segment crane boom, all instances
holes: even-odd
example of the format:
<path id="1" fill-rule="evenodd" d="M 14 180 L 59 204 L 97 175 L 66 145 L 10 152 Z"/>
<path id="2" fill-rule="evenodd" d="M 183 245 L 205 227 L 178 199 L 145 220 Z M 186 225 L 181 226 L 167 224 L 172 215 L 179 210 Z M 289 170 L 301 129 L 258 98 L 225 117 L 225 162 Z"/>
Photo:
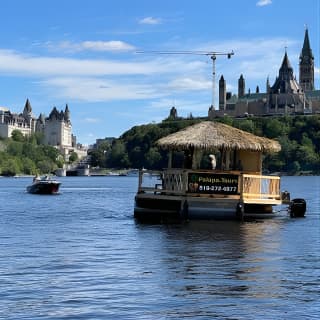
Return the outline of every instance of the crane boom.
<path id="1" fill-rule="evenodd" d="M 216 73 L 216 68 L 215 63 L 218 55 L 219 56 L 226 56 L 229 60 L 233 54 L 234 56 L 234 51 L 228 52 L 205 51 L 160 51 L 152 50 L 150 51 L 136 51 L 136 53 L 158 54 L 171 55 L 180 55 L 201 55 L 210 56 L 210 57 L 212 61 L 212 102 L 211 106 L 214 110 L 215 93 Z"/>

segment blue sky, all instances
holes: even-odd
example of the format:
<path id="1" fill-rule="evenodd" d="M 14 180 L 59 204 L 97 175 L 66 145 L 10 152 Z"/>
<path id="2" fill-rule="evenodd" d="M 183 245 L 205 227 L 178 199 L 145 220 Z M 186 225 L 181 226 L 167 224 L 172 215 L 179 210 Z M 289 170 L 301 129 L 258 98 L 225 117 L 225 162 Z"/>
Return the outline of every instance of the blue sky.
<path id="1" fill-rule="evenodd" d="M 186 55 L 140 54 L 136 51 L 208 51 L 228 52 L 232 50 L 236 53 L 230 60 L 220 55 L 216 61 L 216 80 L 223 74 L 227 84 L 227 90 L 237 94 L 238 77 L 243 73 L 246 83 L 246 90 L 253 92 L 258 84 L 260 92 L 264 92 L 268 75 L 272 85 L 277 75 L 286 47 L 290 61 L 298 78 L 298 61 L 307 24 L 316 67 L 316 88 L 319 89 L 320 17 L 319 0 L 298 1 L 286 0 L 231 0 L 227 1 L 205 0 L 163 0 L 159 1 L 143 0 L 27 0 L 0 0 L 0 106 L 8 107 L 12 112 L 21 113 L 27 97 L 31 103 L 34 115 L 38 117 L 41 112 L 48 115 L 55 105 L 61 111 L 68 102 L 74 133 L 80 143 L 91 144 L 98 138 L 113 136 L 117 137 L 135 125 L 161 121 L 168 116 L 170 108 L 175 105 L 179 116 L 206 116 L 212 100 L 212 64 L 210 57 L 199 55 Z"/>

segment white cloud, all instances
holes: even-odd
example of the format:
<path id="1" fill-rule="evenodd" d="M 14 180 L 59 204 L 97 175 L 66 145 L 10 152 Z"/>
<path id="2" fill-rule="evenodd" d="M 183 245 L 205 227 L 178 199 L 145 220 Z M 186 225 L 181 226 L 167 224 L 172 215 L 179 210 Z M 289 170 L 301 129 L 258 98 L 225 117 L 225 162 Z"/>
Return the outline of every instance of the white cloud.
<path id="1" fill-rule="evenodd" d="M 95 78 L 73 77 L 62 77 L 58 78 L 51 78 L 40 82 L 40 84 L 48 90 L 52 90 L 54 87 L 55 94 L 68 100 L 74 100 L 96 102 L 122 100 L 128 100 L 147 99 L 160 97 L 164 95 L 163 91 L 157 90 L 158 88 L 153 84 L 134 84 L 120 80 L 119 82 Z"/>
<path id="2" fill-rule="evenodd" d="M 101 119 L 97 118 L 86 118 L 85 117 L 84 122 L 89 123 L 97 123 L 101 121 Z"/>
<path id="3" fill-rule="evenodd" d="M 93 51 L 113 52 L 128 51 L 132 51 L 137 49 L 133 46 L 129 44 L 122 41 L 117 41 L 113 40 L 115 41 L 86 41 L 78 43 L 74 43 L 67 41 L 62 42 L 58 44 L 58 47 L 64 49 L 74 51 L 86 51 L 84 50 Z M 53 47 L 52 43 L 50 46 Z"/>
<path id="4" fill-rule="evenodd" d="M 178 55 L 136 54 L 126 55 L 125 60 L 121 60 L 123 56 L 117 55 L 115 60 L 89 59 L 39 56 L 33 56 L 22 54 L 12 51 L 0 49 L 0 73 L 18 77 L 31 78 L 34 84 L 42 87 L 34 89 L 40 91 L 45 89 L 46 94 L 54 99 L 58 97 L 68 101 L 100 102 L 105 101 L 156 100 L 174 97 L 191 101 L 190 108 L 196 104 L 196 99 L 200 105 L 202 99 L 211 102 L 212 90 L 212 61 L 209 57 L 198 55 Z M 276 77 L 284 55 L 284 47 L 288 45 L 288 53 L 290 61 L 296 74 L 301 43 L 290 39 L 280 38 L 266 39 L 264 38 L 227 41 L 216 43 L 209 43 L 197 47 L 196 50 L 209 51 L 213 48 L 217 51 L 222 52 L 234 50 L 235 54 L 230 60 L 223 56 L 219 56 L 216 61 L 216 84 L 215 99 L 218 95 L 217 84 L 222 73 L 226 81 L 228 90 L 234 90 L 237 86 L 238 78 L 242 73 L 246 81 L 246 88 L 254 88 L 259 84 L 261 89 L 269 75 L 271 81 Z M 187 109 L 187 101 L 182 108 Z M 319 69 L 315 69 L 316 74 L 319 75 Z M 172 105 L 173 101 L 165 106 Z M 202 101 L 202 105 L 207 105 Z"/>
<path id="5" fill-rule="evenodd" d="M 2 73 L 6 72 L 10 74 L 19 74 L 25 76 L 39 76 L 39 77 L 56 75 L 81 76 L 132 75 L 150 74 L 160 72 L 164 72 L 167 68 L 165 64 L 155 65 L 154 62 L 131 62 L 116 60 L 101 60 L 77 59 L 54 57 L 43 57 L 22 55 L 12 51 L 6 50 L 0 50 L 0 70 Z"/>
<path id="6" fill-rule="evenodd" d="M 146 17 L 140 20 L 139 21 L 140 24 L 144 24 L 153 25 L 161 24 L 162 20 L 159 18 L 150 17 Z"/>
<path id="7" fill-rule="evenodd" d="M 270 5 L 272 4 L 272 0 L 260 0 L 255 4 L 258 6 L 265 6 Z"/>
<path id="8" fill-rule="evenodd" d="M 168 83 L 168 87 L 177 90 L 187 90 L 185 91 L 194 90 L 201 90 L 208 89 L 212 86 L 212 82 L 211 82 L 206 79 L 200 79 L 196 77 L 192 78 L 193 77 L 187 77 L 183 78 L 177 78 Z"/>

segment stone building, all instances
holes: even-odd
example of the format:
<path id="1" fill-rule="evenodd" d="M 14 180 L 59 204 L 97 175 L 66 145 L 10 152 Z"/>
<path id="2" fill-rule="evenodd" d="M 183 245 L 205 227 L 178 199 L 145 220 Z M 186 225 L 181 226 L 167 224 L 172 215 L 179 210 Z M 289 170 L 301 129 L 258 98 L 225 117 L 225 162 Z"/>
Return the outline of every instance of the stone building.
<path id="1" fill-rule="evenodd" d="M 260 92 L 258 85 L 254 94 L 249 91 L 245 94 L 245 80 L 242 74 L 238 80 L 238 95 L 226 91 L 226 81 L 222 75 L 219 82 L 219 107 L 217 111 L 211 107 L 208 112 L 208 117 L 213 118 L 228 115 L 238 117 L 249 115 L 265 116 L 263 115 L 300 114 L 320 113 L 320 90 L 315 90 L 314 77 L 314 59 L 309 40 L 308 30 L 306 28 L 303 45 L 299 59 L 299 83 L 294 75 L 294 71 L 290 63 L 286 50 L 279 71 L 273 86 L 270 86 L 269 78 L 267 78 L 265 92 Z"/>
<path id="2" fill-rule="evenodd" d="M 67 104 L 64 111 L 58 111 L 56 107 L 54 107 L 49 116 L 46 118 L 41 114 L 37 120 L 36 125 L 38 132 L 42 132 L 44 135 L 45 143 L 49 145 L 62 147 L 63 149 L 73 147 L 72 136 L 72 127 L 70 119 L 70 112 Z"/>
<path id="3" fill-rule="evenodd" d="M 47 118 L 43 113 L 37 118 L 34 117 L 32 113 L 32 108 L 29 99 L 27 99 L 22 113 L 18 114 L 12 113 L 8 108 L 0 107 L 0 137 L 6 138 L 11 137 L 13 130 L 19 130 L 24 136 L 33 134 L 31 133 L 39 132 L 43 133 L 45 143 L 49 145 L 57 147 L 62 152 L 66 155 L 76 146 L 76 142 L 75 138 L 72 134 L 72 125 L 70 119 L 70 113 L 68 105 L 66 105 L 65 110 L 59 112 L 55 106 Z"/>
<path id="4" fill-rule="evenodd" d="M 27 99 L 22 113 L 20 114 L 11 113 L 9 109 L 4 107 L 0 107 L 0 137 L 6 138 L 11 137 L 12 131 L 17 129 L 22 132 L 23 135 L 27 135 L 35 131 L 35 127 L 36 121 L 32 114 L 32 109 L 29 100 Z"/>

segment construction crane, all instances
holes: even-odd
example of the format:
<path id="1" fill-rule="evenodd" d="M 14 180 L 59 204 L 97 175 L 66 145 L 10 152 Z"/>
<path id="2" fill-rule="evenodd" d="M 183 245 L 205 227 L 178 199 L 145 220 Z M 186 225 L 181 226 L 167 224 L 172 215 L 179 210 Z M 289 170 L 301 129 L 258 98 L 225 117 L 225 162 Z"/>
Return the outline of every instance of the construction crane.
<path id="1" fill-rule="evenodd" d="M 225 56 L 229 59 L 234 55 L 234 51 L 229 52 L 225 52 L 205 51 L 136 51 L 136 53 L 158 54 L 171 55 L 169 54 L 176 55 L 201 55 L 208 56 L 211 58 L 212 62 L 212 102 L 211 106 L 214 110 L 215 93 L 216 79 L 216 62 L 217 56 Z"/>

